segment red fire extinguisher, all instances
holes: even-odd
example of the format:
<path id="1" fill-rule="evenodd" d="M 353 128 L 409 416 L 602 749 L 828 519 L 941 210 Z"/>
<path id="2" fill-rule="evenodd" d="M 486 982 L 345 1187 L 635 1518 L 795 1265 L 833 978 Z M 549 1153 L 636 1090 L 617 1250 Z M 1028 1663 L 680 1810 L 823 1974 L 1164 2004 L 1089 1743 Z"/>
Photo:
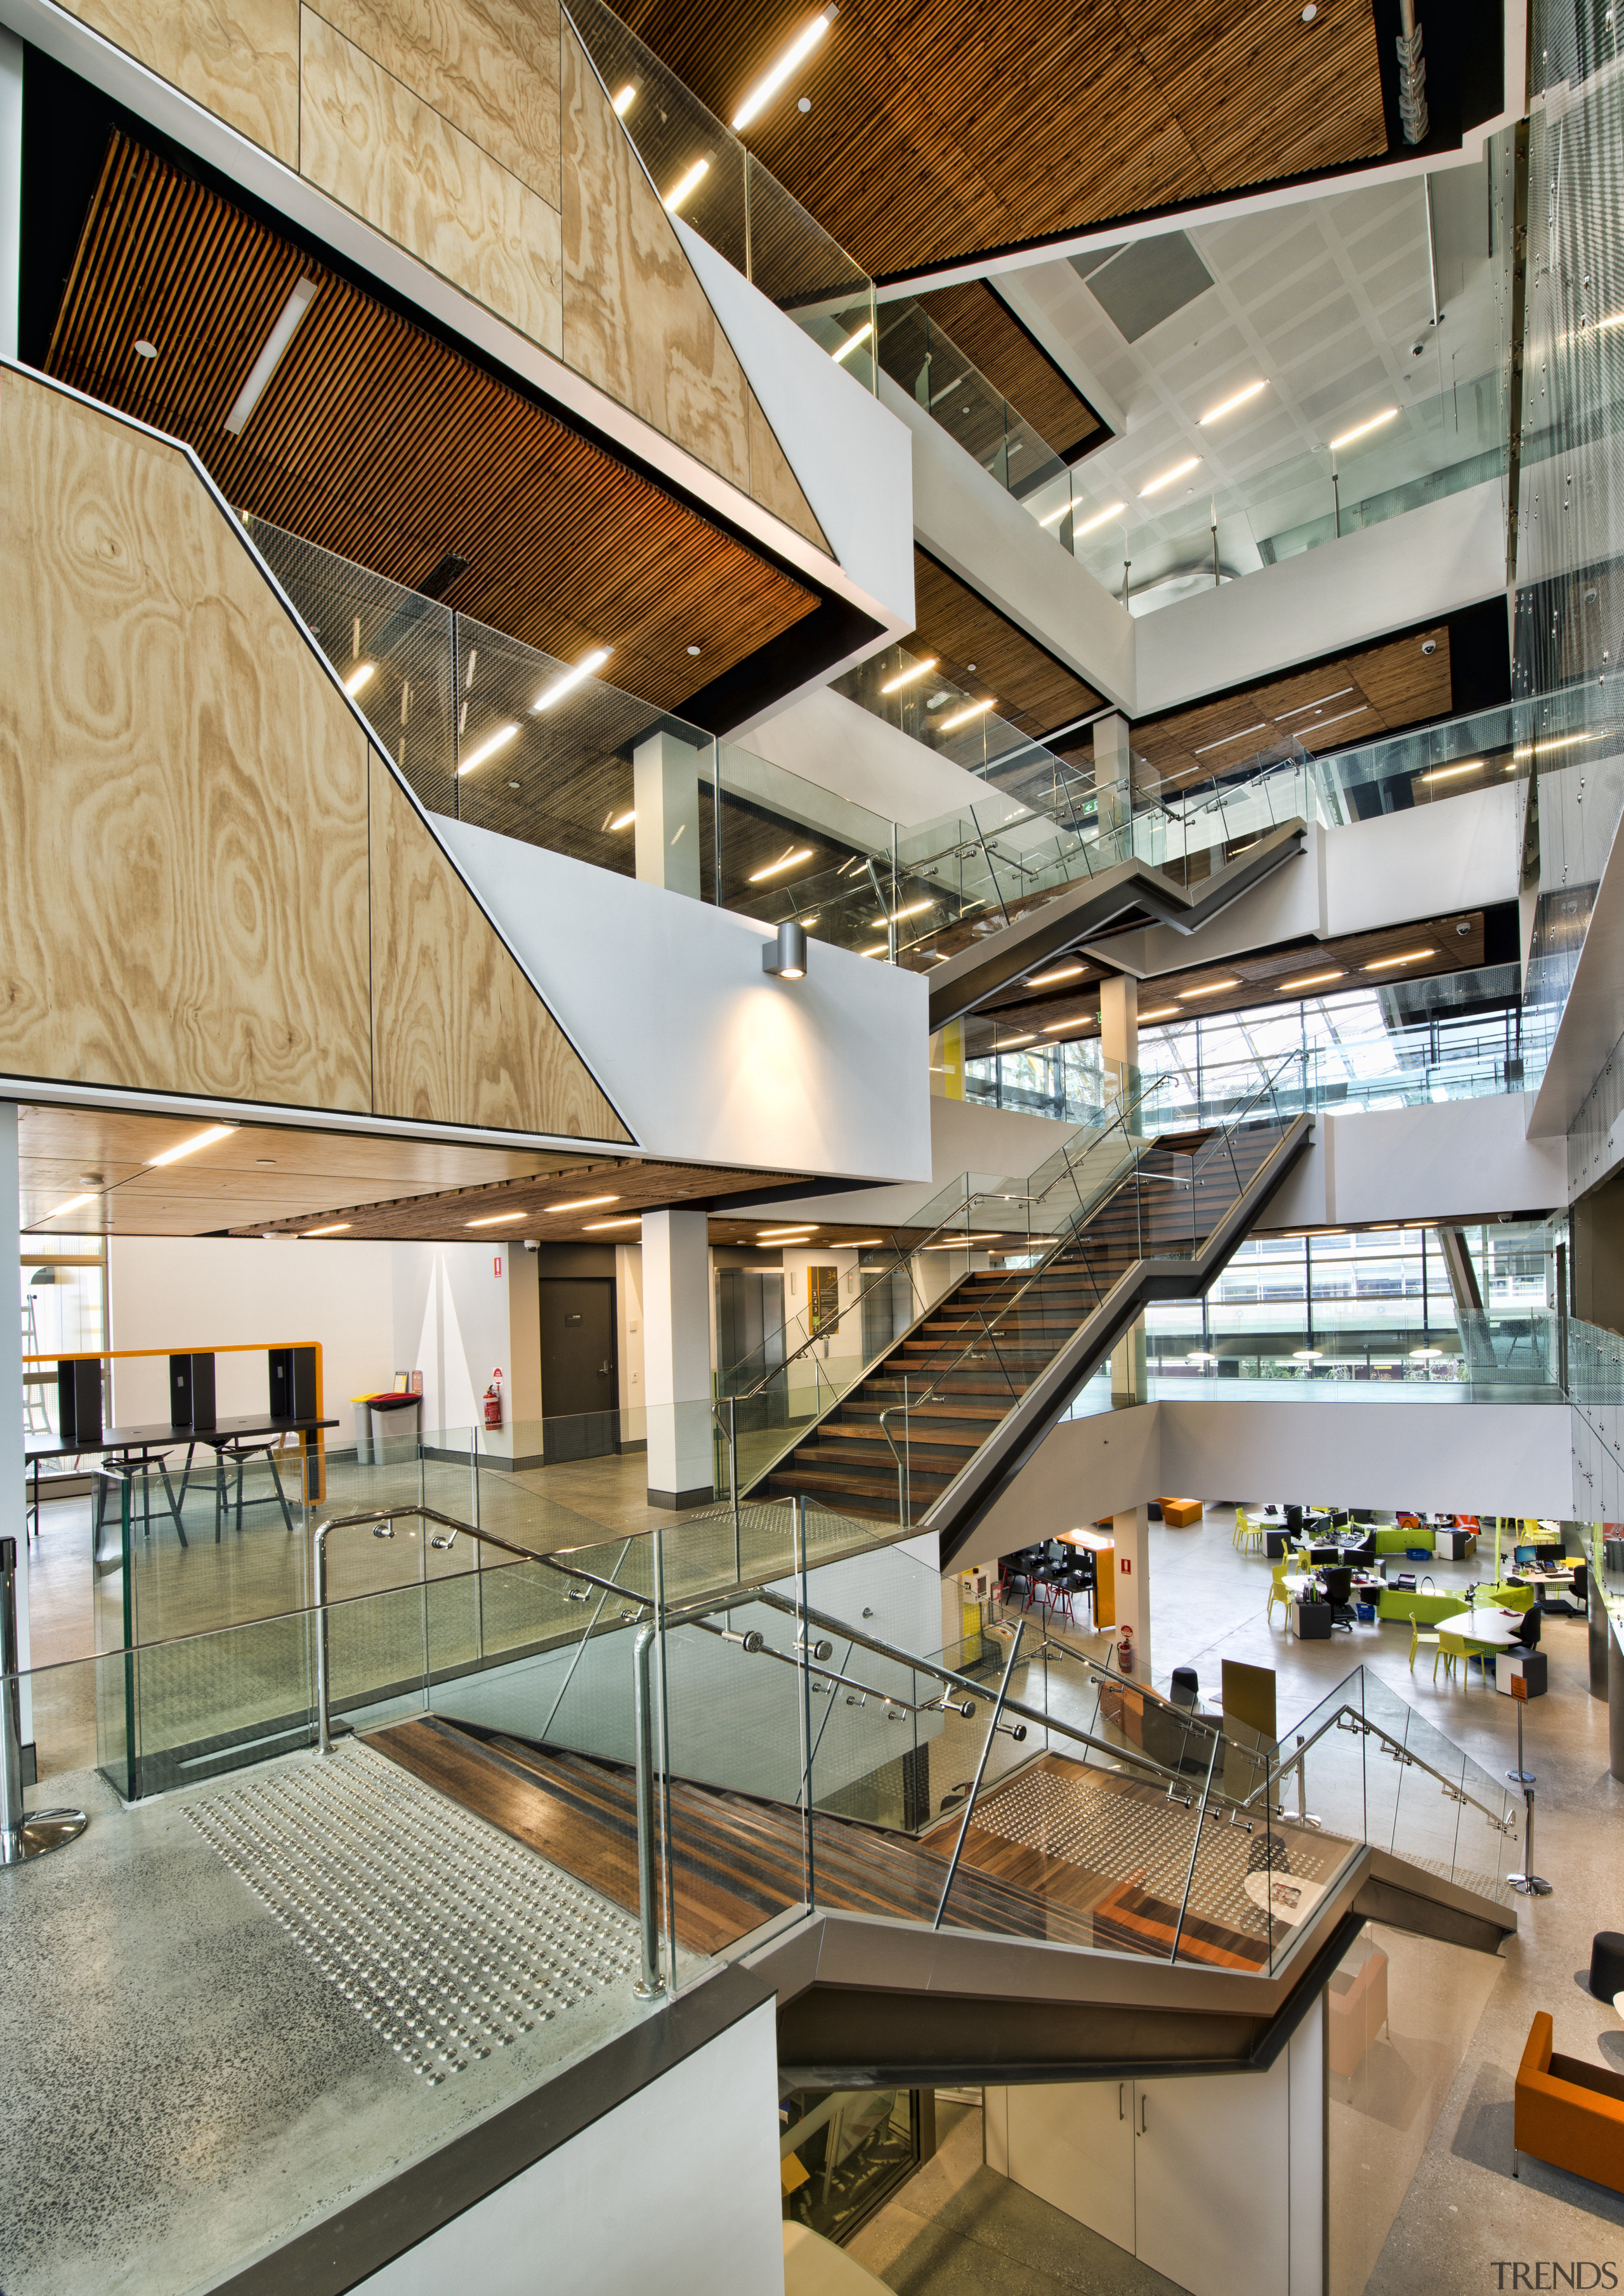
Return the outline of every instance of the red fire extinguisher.
<path id="1" fill-rule="evenodd" d="M 1123 1675 L 1132 1675 L 1134 1661 L 1131 1626 L 1124 1626 L 1117 1649 L 1119 1669 Z"/>
<path id="2" fill-rule="evenodd" d="M 485 1428 L 488 1431 L 499 1431 L 502 1426 L 502 1401 L 501 1390 L 502 1374 L 499 1367 L 494 1369 L 491 1384 L 488 1387 L 483 1398 L 483 1414 Z"/>

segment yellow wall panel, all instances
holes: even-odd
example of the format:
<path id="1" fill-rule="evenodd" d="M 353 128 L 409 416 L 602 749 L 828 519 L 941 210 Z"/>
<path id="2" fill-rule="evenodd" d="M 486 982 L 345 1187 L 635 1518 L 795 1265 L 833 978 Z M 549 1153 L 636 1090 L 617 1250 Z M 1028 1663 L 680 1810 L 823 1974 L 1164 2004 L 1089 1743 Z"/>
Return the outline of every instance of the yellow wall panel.
<path id="1" fill-rule="evenodd" d="M 70 13 L 291 167 L 297 166 L 299 119 L 299 0 L 62 0 Z"/>
<path id="2" fill-rule="evenodd" d="M 238 533 L 179 452 L 46 386 L 11 374 L 0 381 L 0 443 L 8 480 L 0 509 L 0 618 L 13 669 L 0 701 L 0 1067 L 17 1074 L 357 1111 L 370 1107 L 365 736 L 253 564 Z"/>
<path id="3" fill-rule="evenodd" d="M 419 816 L 384 760 L 372 760 L 372 891 L 374 1066 L 377 1114 L 630 1143 L 629 1135 Z"/>
<path id="4" fill-rule="evenodd" d="M 302 11 L 299 166 L 306 177 L 549 351 L 561 350 L 559 212 L 381 66 L 308 8 Z"/>
<path id="5" fill-rule="evenodd" d="M 570 26 L 562 32 L 563 230 L 562 234 L 563 357 L 569 365 L 745 492 L 750 488 L 749 394 L 741 366 L 666 214 Z"/>
<path id="6" fill-rule="evenodd" d="M 549 0 L 320 0 L 315 12 L 385 69 L 556 210 L 561 206 L 560 162 L 559 16 Z"/>

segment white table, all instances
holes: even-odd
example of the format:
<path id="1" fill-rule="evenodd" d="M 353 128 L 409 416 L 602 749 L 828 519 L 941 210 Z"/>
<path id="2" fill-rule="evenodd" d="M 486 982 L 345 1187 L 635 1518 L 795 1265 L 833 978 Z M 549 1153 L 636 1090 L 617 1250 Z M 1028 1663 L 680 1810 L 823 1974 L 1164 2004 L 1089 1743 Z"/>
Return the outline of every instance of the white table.
<path id="1" fill-rule="evenodd" d="M 1243 1890 L 1255 1905 L 1293 1927 L 1308 1918 L 1324 1893 L 1325 1884 L 1277 1871 L 1250 1873 L 1243 1878 Z"/>
<path id="2" fill-rule="evenodd" d="M 1496 1649 L 1507 1649 L 1518 1640 L 1522 1623 L 1522 1614 L 1508 1614 L 1497 1608 L 1486 1607 L 1476 1610 L 1464 1610 L 1439 1618 L 1430 1630 L 1459 1636 L 1472 1644 Z"/>

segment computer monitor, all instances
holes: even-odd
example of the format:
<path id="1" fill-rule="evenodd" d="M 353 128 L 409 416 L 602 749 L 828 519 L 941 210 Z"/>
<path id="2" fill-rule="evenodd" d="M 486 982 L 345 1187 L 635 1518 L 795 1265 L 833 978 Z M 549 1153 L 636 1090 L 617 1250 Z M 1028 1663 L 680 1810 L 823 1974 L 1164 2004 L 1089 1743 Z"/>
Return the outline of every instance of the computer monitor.
<path id="1" fill-rule="evenodd" d="M 1520 1565 L 1531 1565 L 1536 1562 L 1538 1551 L 1533 1545 L 1517 1546 L 1513 1552 L 1513 1561 Z"/>

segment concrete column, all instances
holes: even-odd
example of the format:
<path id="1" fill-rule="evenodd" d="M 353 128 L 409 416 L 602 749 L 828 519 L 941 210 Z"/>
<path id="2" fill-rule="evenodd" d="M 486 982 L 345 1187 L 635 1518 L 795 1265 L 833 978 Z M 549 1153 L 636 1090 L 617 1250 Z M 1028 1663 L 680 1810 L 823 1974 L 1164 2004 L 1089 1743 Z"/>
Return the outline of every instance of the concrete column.
<path id="1" fill-rule="evenodd" d="M 1138 1064 L 1137 1012 L 1137 980 L 1128 975 L 1103 980 L 1100 988 L 1102 1062 L 1107 1075 L 1125 1095 L 1131 1083 L 1130 1073 Z"/>
<path id="2" fill-rule="evenodd" d="M 642 1215 L 643 1396 L 647 1413 L 647 1500 L 652 1506 L 678 1508 L 711 1503 L 714 1495 L 708 1217 L 702 1210 L 676 1210 Z"/>
<path id="3" fill-rule="evenodd" d="M 636 877 L 696 898 L 701 897 L 698 790 L 701 752 L 663 730 L 648 737 L 633 751 L 636 865 Z"/>
<path id="4" fill-rule="evenodd" d="M 1097 821 L 1102 837 L 1126 825 L 1131 816 L 1130 747 L 1128 723 L 1114 712 L 1095 721 L 1092 728 Z"/>
<path id="5" fill-rule="evenodd" d="M 1148 1376 L 1145 1321 L 1141 1316 L 1117 1338 L 1111 1351 L 1111 1387 L 1113 1404 L 1139 1404 L 1148 1400 Z"/>
<path id="6" fill-rule="evenodd" d="M 1116 1637 L 1120 1642 L 1124 1625 L 1132 1628 L 1135 1678 L 1148 1685 L 1152 1678 L 1148 1507 L 1143 1505 L 1112 1517 L 1115 1573 Z"/>

